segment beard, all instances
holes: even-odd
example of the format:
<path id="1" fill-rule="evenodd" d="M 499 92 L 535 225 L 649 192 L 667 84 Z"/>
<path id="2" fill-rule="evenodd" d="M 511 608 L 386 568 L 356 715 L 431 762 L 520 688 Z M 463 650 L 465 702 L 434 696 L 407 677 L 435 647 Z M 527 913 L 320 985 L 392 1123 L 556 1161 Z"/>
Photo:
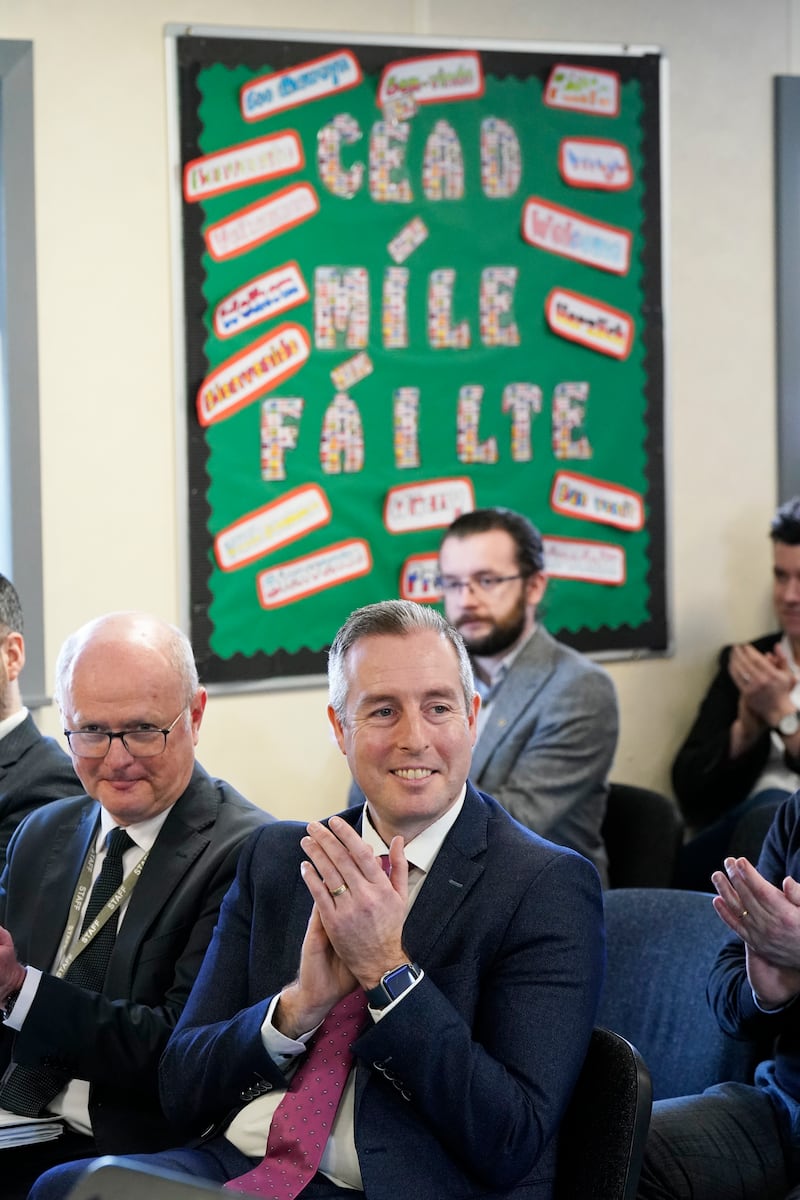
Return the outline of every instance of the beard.
<path id="1" fill-rule="evenodd" d="M 460 627 L 464 623 L 468 623 L 466 617 L 455 625 L 461 633 L 468 652 L 471 656 L 482 657 L 494 657 L 511 648 L 523 634 L 526 621 L 526 608 L 525 599 L 521 596 L 510 612 L 502 618 L 494 620 L 490 631 L 479 637 L 469 638 Z"/>

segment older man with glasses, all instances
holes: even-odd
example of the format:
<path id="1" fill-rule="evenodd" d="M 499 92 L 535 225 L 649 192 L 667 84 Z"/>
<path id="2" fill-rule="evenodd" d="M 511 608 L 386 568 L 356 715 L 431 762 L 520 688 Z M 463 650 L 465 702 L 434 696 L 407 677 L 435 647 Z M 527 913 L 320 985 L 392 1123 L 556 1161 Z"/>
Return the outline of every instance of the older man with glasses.
<path id="1" fill-rule="evenodd" d="M 608 775 L 619 735 L 615 687 L 604 669 L 554 639 L 536 616 L 547 586 L 540 532 L 521 514 L 502 508 L 485 508 L 461 515 L 446 530 L 439 551 L 440 582 L 447 619 L 459 630 L 468 649 L 482 703 L 470 777 L 475 786 L 495 796 L 515 818 L 542 836 L 580 851 L 596 865 L 603 881 L 607 883 L 607 860 L 600 832 L 606 805 Z"/>
<path id="2" fill-rule="evenodd" d="M 186 1001 L 212 933 L 223 896 L 233 878 L 240 849 L 248 834 L 271 818 L 222 781 L 210 778 L 194 758 L 207 696 L 199 682 L 190 643 L 178 629 L 152 616 L 133 612 L 106 615 L 77 630 L 63 645 L 56 668 L 56 698 L 74 768 L 87 794 L 57 801 L 34 812 L 12 837 L 0 886 L 0 1099 L 0 1107 L 19 1116 L 62 1116 L 66 1132 L 53 1142 L 0 1150 L 2 1200 L 24 1198 L 35 1178 L 49 1166 L 87 1155 L 157 1150 L 174 1140 L 158 1103 L 157 1068 L 161 1053 Z"/>

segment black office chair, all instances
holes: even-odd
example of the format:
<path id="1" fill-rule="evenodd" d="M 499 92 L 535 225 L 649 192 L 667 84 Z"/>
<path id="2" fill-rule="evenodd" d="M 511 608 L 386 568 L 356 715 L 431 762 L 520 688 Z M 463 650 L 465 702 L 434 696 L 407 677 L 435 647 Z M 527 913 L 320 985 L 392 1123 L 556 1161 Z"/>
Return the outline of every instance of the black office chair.
<path id="1" fill-rule="evenodd" d="M 594 1028 L 587 1057 L 560 1131 L 555 1200 L 635 1200 L 651 1109 L 651 1085 L 647 1067 L 635 1047 L 622 1037 L 606 1028 Z"/>
<path id="2" fill-rule="evenodd" d="M 697 1093 L 720 1081 L 751 1082 L 756 1063 L 770 1054 L 770 1047 L 732 1038 L 722 1032 L 706 1001 L 706 986 L 710 968 L 727 933 L 727 928 L 715 912 L 708 893 L 673 889 L 614 889 L 604 895 L 607 943 L 607 969 L 598 1022 L 627 1038 L 638 1048 L 650 1071 L 654 1100 Z"/>
<path id="3" fill-rule="evenodd" d="M 683 836 L 683 822 L 676 805 L 666 796 L 651 789 L 627 784 L 610 783 L 607 810 L 601 832 L 609 857 L 609 888 L 632 887 L 670 887 L 673 881 L 677 857 Z"/>
<path id="4" fill-rule="evenodd" d="M 69 1194 L 67 1200 L 209 1200 L 213 1197 L 225 1197 L 229 1199 L 236 1194 L 201 1180 L 192 1180 L 185 1176 L 139 1164 L 133 1164 L 122 1158 L 106 1156 L 92 1161 Z"/>

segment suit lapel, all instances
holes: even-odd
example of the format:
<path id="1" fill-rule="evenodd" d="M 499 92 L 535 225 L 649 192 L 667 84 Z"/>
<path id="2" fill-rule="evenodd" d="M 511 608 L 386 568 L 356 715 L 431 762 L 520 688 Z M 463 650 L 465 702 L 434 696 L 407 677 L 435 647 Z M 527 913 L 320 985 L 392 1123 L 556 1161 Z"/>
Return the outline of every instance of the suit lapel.
<path id="1" fill-rule="evenodd" d="M 498 746 L 505 738 L 520 716 L 530 705 L 551 674 L 555 659 L 553 638 L 539 625 L 512 665 L 506 678 L 500 686 L 474 750 L 469 778 L 477 781 Z"/>
<path id="2" fill-rule="evenodd" d="M 68 911 L 81 870 L 97 831 L 99 820 L 99 804 L 87 799 L 86 805 L 78 812 L 73 820 L 59 826 L 53 836 L 43 867 L 41 879 L 33 901 L 34 912 L 30 923 L 29 958 L 44 970 L 50 970 L 67 922 Z"/>
<path id="3" fill-rule="evenodd" d="M 483 801 L 469 783 L 463 808 L 434 861 L 405 923 L 403 937 L 410 953 L 423 962 L 437 960 L 437 943 L 446 933 L 450 923 L 483 873 L 482 857 L 487 845 L 488 814 Z"/>
<path id="4" fill-rule="evenodd" d="M 218 799 L 213 783 L 200 765 L 196 763 L 188 788 L 174 805 L 158 835 L 131 896 L 128 909 L 117 936 L 106 979 L 108 990 L 114 994 L 127 994 L 123 989 L 128 988 L 140 945 L 149 933 L 152 924 L 164 908 L 170 896 L 208 845 L 212 828 L 218 812 Z"/>

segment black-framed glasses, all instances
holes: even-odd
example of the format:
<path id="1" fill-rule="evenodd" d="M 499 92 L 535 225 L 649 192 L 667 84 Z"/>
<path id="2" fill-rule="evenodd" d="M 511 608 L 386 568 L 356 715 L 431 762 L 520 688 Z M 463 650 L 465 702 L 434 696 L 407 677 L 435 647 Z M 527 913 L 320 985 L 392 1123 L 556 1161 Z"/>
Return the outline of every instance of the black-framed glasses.
<path id="1" fill-rule="evenodd" d="M 528 577 L 527 573 L 519 573 L 511 575 L 501 576 L 489 573 L 480 573 L 465 579 L 446 576 L 439 577 L 438 584 L 442 592 L 448 595 L 460 595 L 463 590 L 467 589 L 475 593 L 489 593 L 493 591 L 503 583 Z"/>
<path id="2" fill-rule="evenodd" d="M 167 737 L 187 710 L 185 706 L 172 723 L 165 729 L 144 729 L 124 730 L 116 732 L 76 730 L 63 730 L 64 734 L 73 753 L 82 758 L 105 758 L 114 739 L 119 739 L 129 754 L 134 757 L 141 758 L 155 757 L 163 753 L 166 747 Z"/>

